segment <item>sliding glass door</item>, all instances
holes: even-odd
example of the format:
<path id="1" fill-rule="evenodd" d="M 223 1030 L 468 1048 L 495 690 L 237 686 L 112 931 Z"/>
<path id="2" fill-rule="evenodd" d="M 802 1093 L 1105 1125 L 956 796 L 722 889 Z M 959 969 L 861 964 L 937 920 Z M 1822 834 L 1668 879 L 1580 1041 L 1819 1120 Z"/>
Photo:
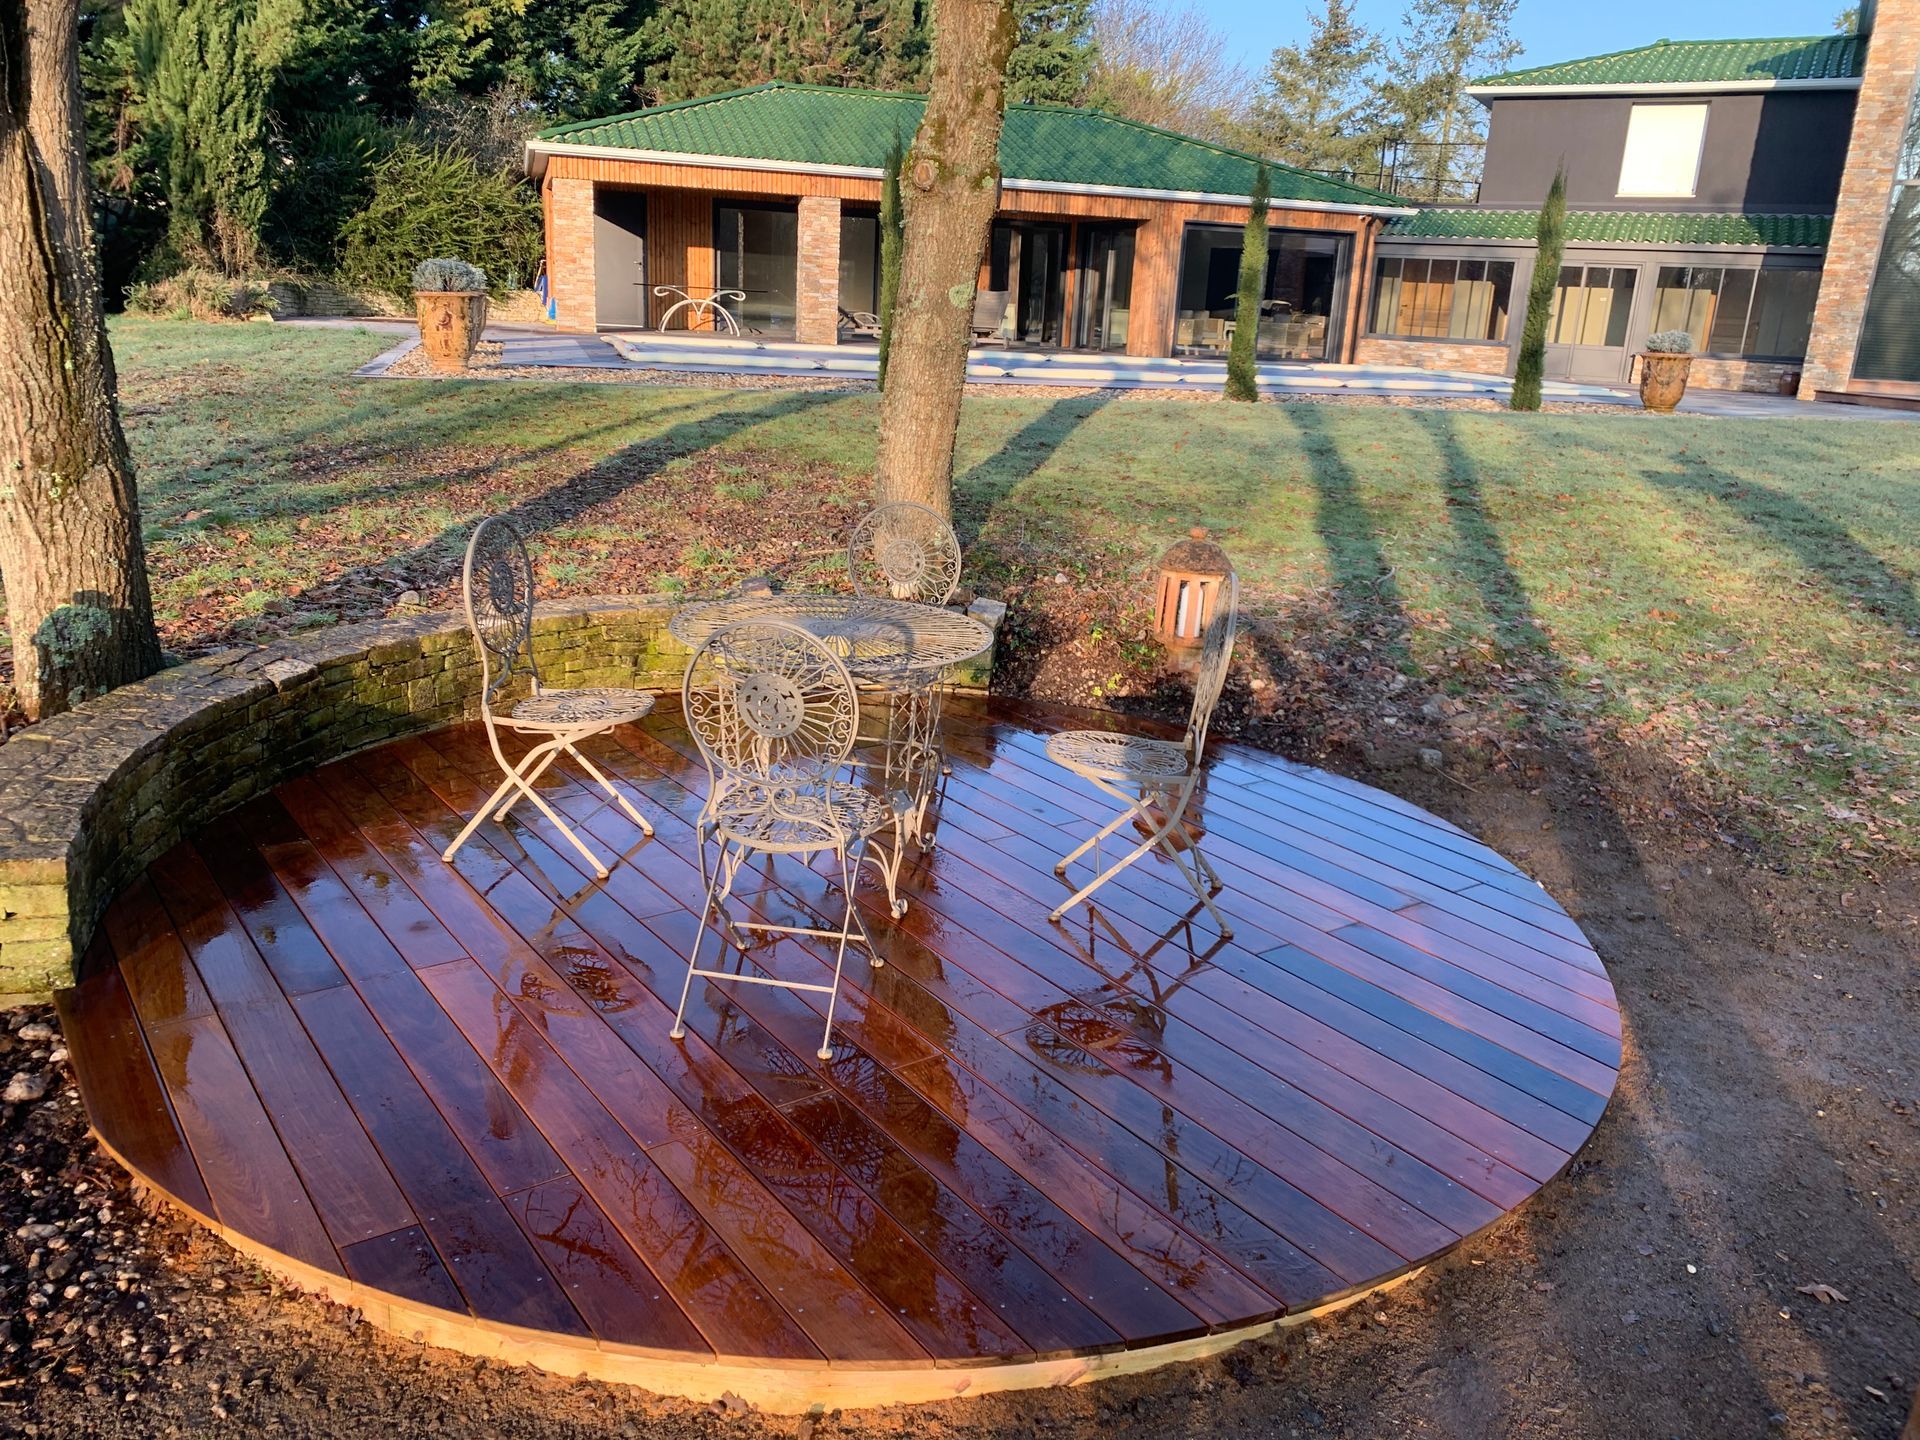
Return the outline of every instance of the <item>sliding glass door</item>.
<path id="1" fill-rule="evenodd" d="M 1132 271 L 1135 245 L 1134 227 L 1128 225 L 1084 224 L 1080 225 L 1080 251 L 1074 344 L 1079 348 L 1100 351 L 1125 351 L 1130 325 Z"/>
<path id="2" fill-rule="evenodd" d="M 1325 360 L 1333 353 L 1339 331 L 1339 315 L 1345 294 L 1350 238 L 1343 234 L 1279 229 L 1269 232 L 1269 246 L 1260 295 L 1256 351 L 1263 360 Z M 1243 231 L 1238 227 L 1198 224 L 1187 227 L 1181 265 L 1175 329 L 1175 354 L 1222 354 L 1229 348 L 1237 325 L 1237 290 Z"/>
<path id="3" fill-rule="evenodd" d="M 1065 298 L 1066 225 L 1048 222 L 996 221 L 990 235 L 987 285 L 979 292 L 975 318 L 975 337 L 989 342 L 1055 346 L 1063 343 Z"/>
<path id="4" fill-rule="evenodd" d="M 746 332 L 790 339 L 795 332 L 797 304 L 797 262 L 798 216 L 796 205 L 721 201 L 715 205 L 715 289 L 744 291 L 745 299 L 724 301 Z"/>

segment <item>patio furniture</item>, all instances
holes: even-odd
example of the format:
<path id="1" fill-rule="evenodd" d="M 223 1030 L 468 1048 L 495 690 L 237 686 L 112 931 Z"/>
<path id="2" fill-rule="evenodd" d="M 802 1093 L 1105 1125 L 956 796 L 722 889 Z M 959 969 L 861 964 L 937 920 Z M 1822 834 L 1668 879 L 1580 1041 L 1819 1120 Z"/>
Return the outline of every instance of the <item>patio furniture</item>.
<path id="1" fill-rule="evenodd" d="M 907 799 L 899 837 L 912 836 L 926 849 L 934 842 L 925 822 L 943 772 L 939 730 L 943 675 L 950 667 L 979 655 L 992 644 L 992 632 L 977 619 L 938 607 L 880 596 L 779 595 L 741 597 L 686 606 L 669 620 L 669 633 L 688 647 L 697 647 L 722 626 L 750 620 L 777 620 L 794 624 L 822 641 L 843 662 L 858 685 L 886 690 L 890 696 L 882 762 L 876 768 L 885 787 L 903 786 Z M 893 892 L 903 846 L 897 843 L 890 853 L 889 892 L 896 914 L 905 914 L 906 903 Z"/>
<path id="2" fill-rule="evenodd" d="M 604 880 L 609 868 L 537 790 L 536 782 L 557 758 L 568 755 L 650 837 L 653 827 L 617 787 L 577 747 L 582 742 L 650 714 L 654 695 L 639 689 L 609 687 L 550 689 L 542 684 L 531 641 L 534 598 L 531 566 L 523 536 L 510 518 L 495 515 L 478 525 L 470 538 L 463 567 L 463 594 L 466 618 L 481 662 L 481 717 L 493 754 L 506 776 L 442 854 L 448 862 L 488 817 L 503 821 L 521 797 L 530 800 Z M 524 662 L 532 690 L 503 714 L 497 713 L 502 693 Z M 500 731 L 539 738 L 517 762 L 510 760 L 501 742 Z"/>
<path id="3" fill-rule="evenodd" d="M 797 625 L 765 619 L 722 625 L 701 644 L 689 662 L 683 687 L 684 715 L 709 773 L 708 795 L 695 830 L 703 877 L 707 874 L 705 847 L 710 837 L 721 847 L 711 872 L 671 1036 L 683 1040 L 687 1000 L 695 977 L 829 995 L 819 1059 L 830 1058 L 834 1009 L 848 941 L 859 939 L 874 967 L 882 964 L 854 901 L 854 876 L 875 837 L 896 826 L 896 816 L 887 801 L 842 776 L 858 729 L 859 704 L 848 668 L 826 644 Z M 728 918 L 724 909 L 741 865 L 749 855 L 798 855 L 805 861 L 829 851 L 837 861 L 844 908 L 838 929 Z M 799 981 L 701 966 L 700 955 L 709 926 L 746 952 L 742 931 L 813 936 L 837 941 L 832 983 Z M 892 865 L 884 858 L 879 863 L 892 891 Z"/>
<path id="4" fill-rule="evenodd" d="M 841 306 L 838 311 L 840 328 L 848 331 L 853 338 L 879 340 L 881 333 L 881 322 L 879 316 L 873 312 L 851 311 Z"/>
<path id="5" fill-rule="evenodd" d="M 1101 841 L 1132 822 L 1146 838 L 1115 863 L 1102 869 L 1049 914 L 1054 922 L 1144 855 L 1155 850 L 1171 860 L 1225 937 L 1233 933 L 1212 900 L 1222 883 L 1202 852 L 1198 836 L 1183 821 L 1198 782 L 1210 720 L 1224 684 L 1237 626 L 1237 580 L 1229 575 L 1207 624 L 1185 738 L 1178 742 L 1105 731 L 1066 731 L 1051 736 L 1044 745 L 1048 757 L 1122 803 L 1123 812 L 1055 864 L 1059 876 L 1091 848 L 1096 850 Z"/>
<path id="6" fill-rule="evenodd" d="M 671 285 L 655 285 L 653 293 L 661 297 L 676 295 L 681 297 L 665 311 L 657 327 L 660 332 L 668 331 L 672 320 L 684 310 L 690 311 L 688 329 L 692 328 L 701 318 L 705 318 L 710 329 L 738 336 L 742 331 L 735 316 L 721 301 L 745 302 L 746 292 L 735 289 L 718 289 L 699 296 L 692 294 L 683 287 Z"/>
<path id="7" fill-rule="evenodd" d="M 977 340 L 989 340 L 1000 334 L 1008 307 L 1010 291 L 979 291 L 976 295 L 971 323 L 971 336 Z"/>
<path id="8" fill-rule="evenodd" d="M 962 559 L 958 538 L 947 520 L 928 506 L 903 501 L 880 505 L 869 511 L 855 526 L 847 548 L 849 573 L 856 595 L 884 595 L 938 607 L 947 604 L 958 585 Z"/>

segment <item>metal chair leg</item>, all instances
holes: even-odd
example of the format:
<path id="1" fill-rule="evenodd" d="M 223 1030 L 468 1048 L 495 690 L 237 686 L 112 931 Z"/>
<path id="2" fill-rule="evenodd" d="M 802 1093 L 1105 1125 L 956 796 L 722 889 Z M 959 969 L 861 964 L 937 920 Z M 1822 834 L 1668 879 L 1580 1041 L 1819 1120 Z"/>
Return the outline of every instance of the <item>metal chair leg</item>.
<path id="1" fill-rule="evenodd" d="M 582 767 L 640 828 L 649 837 L 655 832 L 649 822 L 596 766 L 570 742 L 565 747 L 574 760 Z"/>

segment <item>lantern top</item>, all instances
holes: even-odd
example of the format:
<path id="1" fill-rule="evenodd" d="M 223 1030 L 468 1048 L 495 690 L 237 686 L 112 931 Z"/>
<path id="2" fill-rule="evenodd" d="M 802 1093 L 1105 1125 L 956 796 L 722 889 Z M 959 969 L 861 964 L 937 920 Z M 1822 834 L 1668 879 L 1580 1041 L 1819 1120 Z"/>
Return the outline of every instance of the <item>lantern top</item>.
<path id="1" fill-rule="evenodd" d="M 1204 526 L 1194 526 L 1189 531 L 1189 538 L 1177 542 L 1165 552 L 1160 561 L 1162 571 L 1205 577 L 1224 578 L 1233 573 L 1233 566 L 1225 551 L 1208 538 L 1209 532 Z"/>

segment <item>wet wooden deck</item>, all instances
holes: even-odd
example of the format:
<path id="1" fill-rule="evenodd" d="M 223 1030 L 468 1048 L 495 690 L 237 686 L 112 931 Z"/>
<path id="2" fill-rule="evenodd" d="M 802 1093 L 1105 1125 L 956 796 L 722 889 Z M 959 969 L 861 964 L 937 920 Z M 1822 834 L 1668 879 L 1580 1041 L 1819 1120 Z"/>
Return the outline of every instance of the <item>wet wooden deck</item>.
<path id="1" fill-rule="evenodd" d="M 671 708 L 595 748 L 659 829 L 652 841 L 581 785 L 554 775 L 551 798 L 622 864 L 596 883 L 527 807 L 443 864 L 438 853 L 497 777 L 478 730 L 460 727 L 344 760 L 285 786 L 173 851 L 116 901 L 61 1011 L 96 1130 L 131 1169 L 252 1255 L 423 1339 L 695 1394 L 884 1399 L 1057 1380 L 1189 1353 L 1393 1280 L 1518 1207 L 1561 1170 L 1601 1118 L 1620 1065 L 1620 1016 L 1605 970 L 1565 912 L 1510 864 L 1453 826 L 1373 789 L 1248 750 L 1218 747 L 1203 807 L 1236 938 L 1222 944 L 1169 867 L 1144 861 L 1063 926 L 1045 918 L 1064 891 L 1050 864 L 1107 814 L 1099 797 L 1043 758 L 1043 732 L 1086 718 L 978 700 L 949 707 L 951 779 L 936 853 L 909 864 L 903 922 L 861 884 L 885 967 L 849 961 L 832 1060 L 816 1060 L 821 996 L 752 986 L 696 987 L 684 1045 L 668 1038 L 700 892 L 690 830 L 703 774 Z M 742 884 L 765 917 L 815 912 L 832 902 L 825 878 L 786 859 Z M 778 974 L 820 979 L 827 952 L 788 938 L 754 956 Z"/>

